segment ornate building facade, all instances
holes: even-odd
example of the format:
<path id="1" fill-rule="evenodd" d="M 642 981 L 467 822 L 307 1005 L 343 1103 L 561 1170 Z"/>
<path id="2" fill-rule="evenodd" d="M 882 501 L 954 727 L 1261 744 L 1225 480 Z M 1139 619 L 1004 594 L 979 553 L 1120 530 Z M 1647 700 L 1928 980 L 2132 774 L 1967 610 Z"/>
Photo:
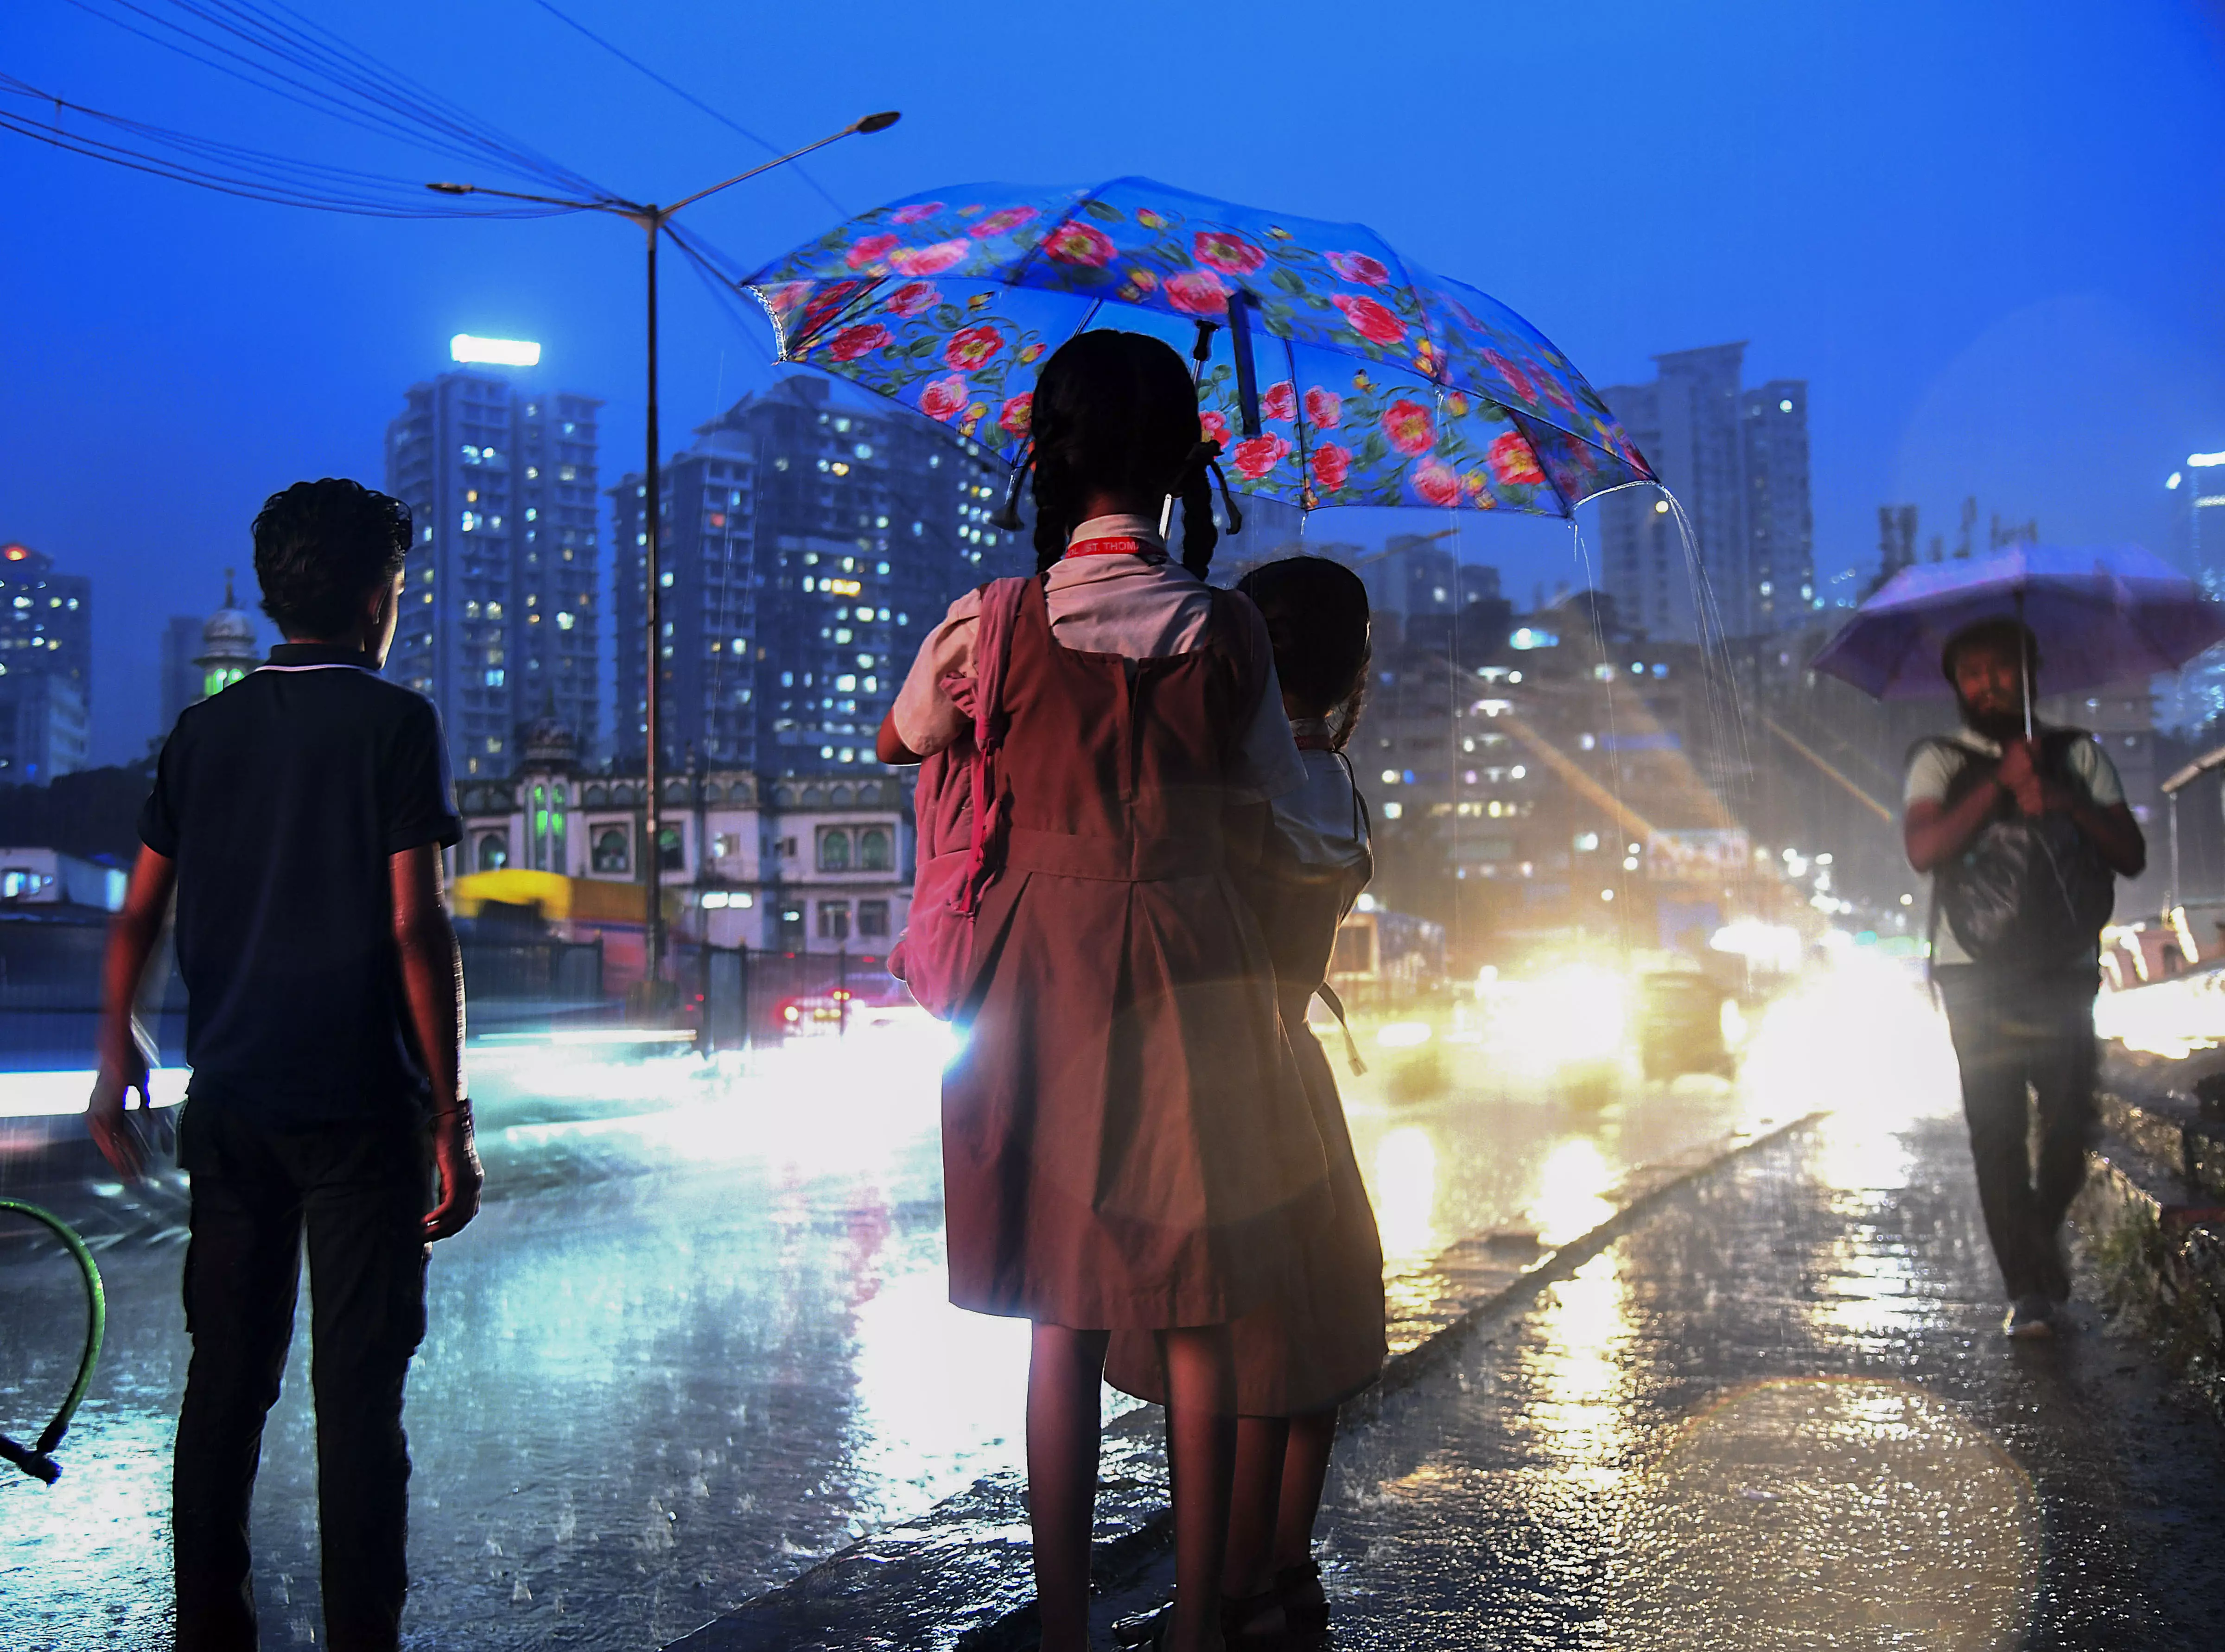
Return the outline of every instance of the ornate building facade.
<path id="1" fill-rule="evenodd" d="M 700 768 L 664 781 L 662 872 L 667 915 L 675 940 L 777 952 L 883 956 L 905 923 L 916 855 L 909 789 L 900 776 L 875 769 L 841 776 L 770 775 L 740 768 Z M 641 774 L 581 771 L 571 734 L 552 718 L 543 718 L 523 732 L 523 763 L 509 779 L 460 778 L 456 790 L 466 835 L 453 855 L 458 875 L 520 869 L 598 883 L 642 884 L 643 780 Z"/>

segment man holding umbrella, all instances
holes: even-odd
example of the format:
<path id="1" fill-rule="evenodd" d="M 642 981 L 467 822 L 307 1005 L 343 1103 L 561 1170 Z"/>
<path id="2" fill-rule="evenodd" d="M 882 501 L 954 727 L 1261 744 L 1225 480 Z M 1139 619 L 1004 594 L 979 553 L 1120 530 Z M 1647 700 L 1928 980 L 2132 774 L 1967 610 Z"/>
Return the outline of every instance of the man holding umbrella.
<path id="1" fill-rule="evenodd" d="M 2082 731 L 2036 725 L 2031 713 L 2040 656 L 2032 631 L 2019 619 L 1994 617 L 1962 625 L 1946 639 L 1939 663 L 1962 711 L 1959 730 L 1919 742 L 1912 752 L 1905 790 L 1905 845 L 1912 867 L 1934 877 L 1932 962 L 1956 1052 L 1981 1199 L 1991 1243 L 2013 1306 L 2005 1327 L 2011 1338 L 2046 1338 L 2070 1288 L 2060 1225 L 2083 1180 L 2095 1121 L 2092 1003 L 2098 980 L 2098 932 L 2111 913 L 2114 877 L 2137 877 L 2145 867 L 2146 845 L 2114 767 L 2096 740 Z M 2028 1088 L 2039 1111 L 2041 1142 L 2036 1175 L 2029 1150 Z"/>

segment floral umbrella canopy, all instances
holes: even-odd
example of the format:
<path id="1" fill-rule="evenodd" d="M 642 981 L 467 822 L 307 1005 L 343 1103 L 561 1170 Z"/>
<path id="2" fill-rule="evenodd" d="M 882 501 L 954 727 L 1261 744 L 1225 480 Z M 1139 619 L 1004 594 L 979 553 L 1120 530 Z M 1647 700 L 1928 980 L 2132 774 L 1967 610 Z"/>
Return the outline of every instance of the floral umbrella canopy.
<path id="1" fill-rule="evenodd" d="M 898 201 L 851 220 L 746 278 L 778 332 L 781 359 L 819 366 L 902 402 L 1018 462 L 1026 446 L 1035 364 L 1065 339 L 1093 325 L 1125 326 L 1210 350 L 1199 377 L 1202 421 L 1224 446 L 1235 487 L 1303 506 L 1388 505 L 1499 509 L 1566 516 L 1587 497 L 1656 477 L 1596 393 L 1549 339 L 1511 310 L 1474 288 L 1427 275 L 1363 226 L 1284 217 L 1130 177 L 1085 190 L 967 184 Z"/>

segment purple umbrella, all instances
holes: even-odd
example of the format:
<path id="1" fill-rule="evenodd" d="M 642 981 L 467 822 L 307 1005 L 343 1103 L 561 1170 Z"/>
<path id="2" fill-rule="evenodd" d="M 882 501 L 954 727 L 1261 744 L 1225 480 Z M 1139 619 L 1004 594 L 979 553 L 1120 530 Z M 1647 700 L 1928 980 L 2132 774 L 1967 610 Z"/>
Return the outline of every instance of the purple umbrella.
<path id="1" fill-rule="evenodd" d="M 2074 691 L 2173 672 L 2225 636 L 2225 606 L 2207 598 L 2195 583 L 2139 547 L 2078 549 L 2026 544 L 1981 560 L 1915 565 L 1904 569 L 1867 601 L 1814 660 L 1812 668 L 1839 677 L 1877 698 L 1937 697 L 1951 692 L 1939 663 L 1944 642 L 1964 624 L 1990 617 L 2019 617 L 2036 635 L 2044 687 L 2050 692 Z"/>

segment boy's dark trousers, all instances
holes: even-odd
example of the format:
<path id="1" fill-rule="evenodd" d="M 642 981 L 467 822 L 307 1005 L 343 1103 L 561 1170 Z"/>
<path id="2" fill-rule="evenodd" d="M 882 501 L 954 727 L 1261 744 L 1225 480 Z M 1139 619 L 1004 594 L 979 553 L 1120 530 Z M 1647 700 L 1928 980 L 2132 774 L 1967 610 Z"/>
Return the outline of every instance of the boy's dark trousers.
<path id="1" fill-rule="evenodd" d="M 2091 1013 L 2097 984 L 2093 974 L 2082 972 L 2021 975 L 1977 965 L 1942 965 L 1936 972 L 1961 1071 L 1962 1095 L 1985 1225 L 2010 1299 L 2038 1292 L 2058 1301 L 2068 1298 L 2070 1285 L 2058 1238 L 2060 1225 L 2087 1175 L 2087 1153 L 2096 1136 L 2096 1050 Z M 2040 1141 L 2035 1176 L 2026 1086 L 2038 1104 Z"/>
<path id="2" fill-rule="evenodd" d="M 270 1130 L 229 1100 L 188 1101 L 181 1124 L 180 1161 L 191 1175 L 191 1238 L 185 1268 L 184 1301 L 193 1347 L 174 1449 L 174 1532 L 180 1652 L 251 1652 L 258 1643 L 249 1546 L 250 1509 L 266 1413 L 278 1396 L 292 1331 L 304 1231 L 311 1278 L 313 1364 L 326 1643 L 337 1652 L 391 1652 L 406 1589 L 405 1550 L 409 1458 L 401 1420 L 406 1368 L 424 1332 L 428 1145 L 425 1130 L 400 1105 L 395 1123 Z"/>

